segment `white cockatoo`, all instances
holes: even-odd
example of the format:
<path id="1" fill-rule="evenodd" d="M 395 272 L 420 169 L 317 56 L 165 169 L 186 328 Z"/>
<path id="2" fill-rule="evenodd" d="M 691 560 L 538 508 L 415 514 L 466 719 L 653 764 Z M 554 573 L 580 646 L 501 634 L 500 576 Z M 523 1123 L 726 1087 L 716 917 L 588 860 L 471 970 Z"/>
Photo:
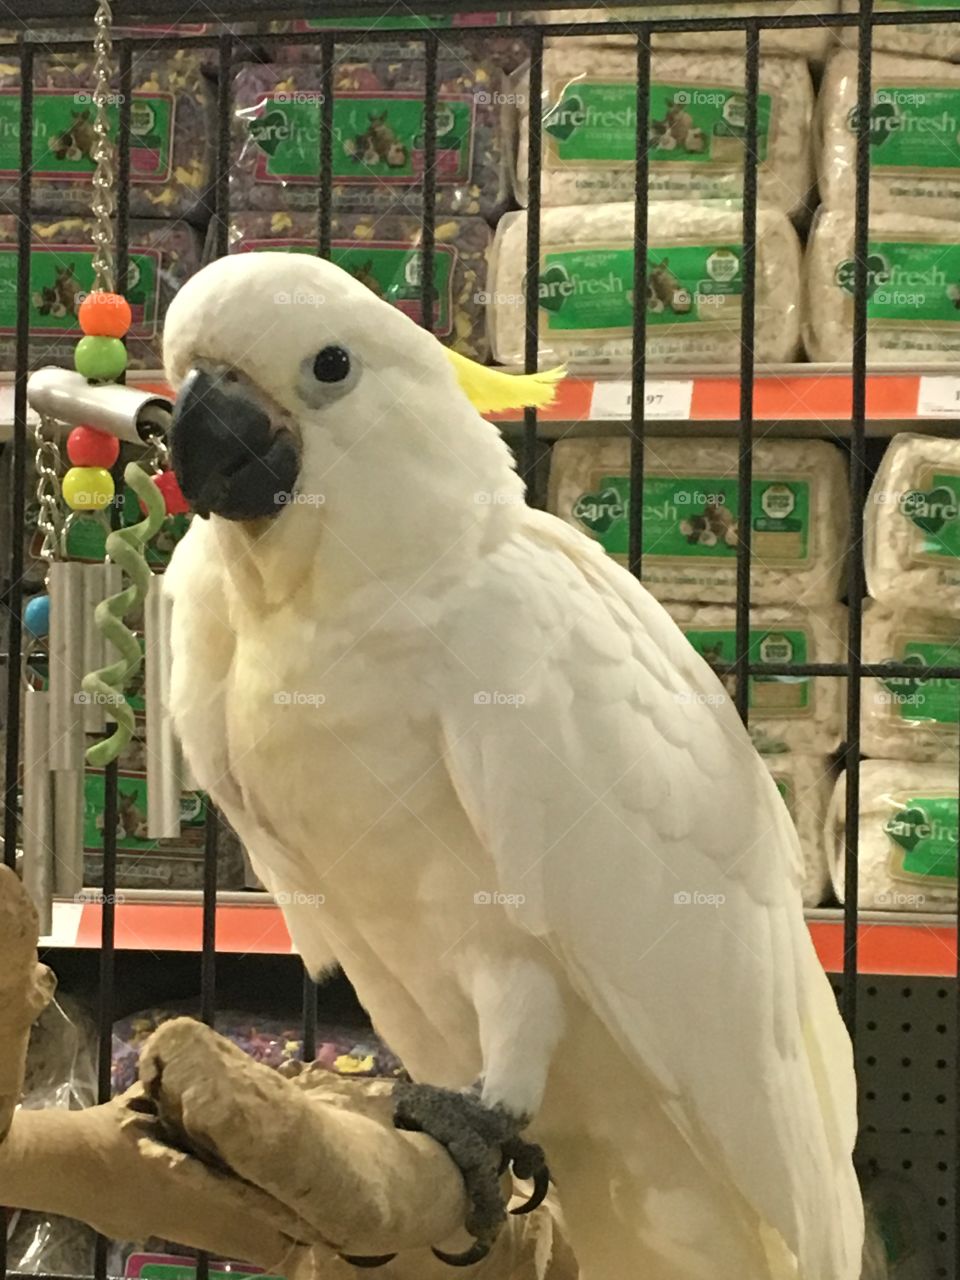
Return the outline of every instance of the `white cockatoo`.
<path id="1" fill-rule="evenodd" d="M 516 378 L 466 362 L 330 262 L 265 252 L 217 260 L 176 296 L 165 323 L 165 362 L 177 395 L 172 454 L 182 488 L 198 514 L 165 575 L 173 603 L 172 713 L 192 770 L 244 841 L 256 870 L 282 906 L 294 942 L 315 977 L 340 964 L 380 1032 L 417 1082 L 401 1089 L 397 1121 L 443 1140 L 465 1174 L 474 1244 L 458 1261 L 477 1259 L 503 1219 L 495 1182 L 501 1158 L 541 1183 L 543 1146 L 584 1280 L 857 1280 L 865 1222 L 851 1155 L 857 1121 L 851 1047 L 801 914 L 798 840 L 785 808 L 722 686 L 657 602 L 588 537 L 524 503 L 524 488 L 502 436 L 478 412 L 550 398 L 550 376 Z"/>

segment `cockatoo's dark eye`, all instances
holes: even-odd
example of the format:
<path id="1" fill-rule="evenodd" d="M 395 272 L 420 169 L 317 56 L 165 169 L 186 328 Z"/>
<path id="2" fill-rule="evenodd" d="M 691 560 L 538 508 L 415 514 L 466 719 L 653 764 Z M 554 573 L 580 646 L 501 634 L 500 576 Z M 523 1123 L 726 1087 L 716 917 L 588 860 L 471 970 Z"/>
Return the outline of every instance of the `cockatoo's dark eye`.
<path id="1" fill-rule="evenodd" d="M 313 372 L 316 379 L 323 383 L 333 383 L 342 382 L 350 374 L 351 364 L 349 353 L 342 347 L 337 345 L 331 345 L 322 349 L 316 356 L 313 363 Z"/>

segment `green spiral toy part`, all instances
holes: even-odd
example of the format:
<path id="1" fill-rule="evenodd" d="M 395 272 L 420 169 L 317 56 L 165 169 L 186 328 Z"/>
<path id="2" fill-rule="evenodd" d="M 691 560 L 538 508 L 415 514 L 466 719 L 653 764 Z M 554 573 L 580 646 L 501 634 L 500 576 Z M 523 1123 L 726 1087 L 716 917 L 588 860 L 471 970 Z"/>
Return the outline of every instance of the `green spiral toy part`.
<path id="1" fill-rule="evenodd" d="M 114 761 L 131 741 L 135 727 L 135 716 L 124 695 L 124 689 L 142 661 L 140 645 L 135 634 L 123 621 L 129 612 L 143 603 L 153 575 L 145 557 L 145 547 L 159 530 L 166 516 L 165 502 L 153 479 L 134 461 L 125 467 L 124 480 L 146 508 L 146 518 L 132 526 L 112 531 L 106 541 L 106 553 L 130 580 L 130 585 L 97 605 L 94 616 L 98 630 L 120 655 L 118 660 L 84 677 L 81 686 L 84 691 L 112 708 L 116 728 L 111 736 L 92 745 L 86 750 L 86 759 L 92 766 L 102 767 Z"/>

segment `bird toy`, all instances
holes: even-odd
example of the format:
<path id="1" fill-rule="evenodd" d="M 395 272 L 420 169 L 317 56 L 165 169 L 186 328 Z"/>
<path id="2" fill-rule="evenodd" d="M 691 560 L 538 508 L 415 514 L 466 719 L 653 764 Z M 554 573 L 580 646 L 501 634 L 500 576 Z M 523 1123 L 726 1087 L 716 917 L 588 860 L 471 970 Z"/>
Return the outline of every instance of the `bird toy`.
<path id="1" fill-rule="evenodd" d="M 147 665 L 147 737 L 160 745 L 147 753 L 150 837 L 177 836 L 180 829 L 180 755 L 162 707 L 163 671 L 168 664 L 165 615 L 145 552 L 167 518 L 187 511 L 169 464 L 165 440 L 170 420 L 170 400 L 123 384 L 127 363 L 125 340 L 133 321 L 131 306 L 117 287 L 113 242 L 114 152 L 107 106 L 111 95 L 111 6 L 102 0 L 96 14 L 94 107 L 93 286 L 77 308 L 81 335 L 74 351 L 74 369 L 39 368 L 28 381 L 28 401 L 35 414 L 38 520 L 47 591 L 29 600 L 24 611 L 28 663 L 45 642 L 48 668 L 46 679 L 25 681 L 24 836 L 25 878 L 43 917 L 49 922 L 51 892 L 72 896 L 83 887 L 84 766 L 101 768 L 118 759 L 136 732 L 136 715 L 126 692 L 144 659 L 140 639 L 128 621 L 144 610 Z M 109 529 L 89 564 L 71 556 L 70 536 L 78 521 L 103 522 L 117 498 L 115 477 L 123 443 L 144 451 L 122 470 L 124 485 L 143 510 L 142 520 Z M 69 467 L 60 479 L 60 444 L 63 434 Z M 111 729 L 88 747 L 87 737 Z"/>

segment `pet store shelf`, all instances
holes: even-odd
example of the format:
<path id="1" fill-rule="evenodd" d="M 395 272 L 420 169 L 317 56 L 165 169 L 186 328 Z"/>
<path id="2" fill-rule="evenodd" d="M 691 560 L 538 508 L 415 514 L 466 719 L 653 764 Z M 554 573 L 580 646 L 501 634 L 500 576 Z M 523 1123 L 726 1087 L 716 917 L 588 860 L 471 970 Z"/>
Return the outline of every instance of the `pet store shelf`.
<path id="1" fill-rule="evenodd" d="M 754 387 L 755 422 L 764 424 L 763 434 L 840 437 L 849 433 L 852 408 L 852 379 L 848 367 L 793 364 L 757 370 Z M 925 370 L 869 373 L 865 390 L 869 434 L 883 437 L 903 428 L 960 434 L 960 376 L 945 367 Z M 691 426 L 716 428 L 719 434 L 733 434 L 740 420 L 740 370 L 695 371 L 679 370 L 646 380 L 646 429 L 653 435 L 689 430 Z M 619 433 L 629 421 L 632 389 L 629 380 L 567 378 L 561 383 L 554 403 L 539 412 L 540 434 L 547 438 L 558 435 Z M 522 411 L 504 413 L 497 419 L 505 424 L 522 421 Z"/>
<path id="2" fill-rule="evenodd" d="M 948 915 L 916 915 L 893 917 L 889 914 L 861 912 L 859 930 L 859 966 L 862 973 L 913 976 L 954 976 L 957 965 L 956 925 Z M 200 951 L 202 931 L 202 903 L 200 893 L 170 894 L 120 891 L 116 905 L 116 945 L 119 950 Z M 221 893 L 217 902 L 217 950 L 235 954 L 293 954 L 293 948 L 279 908 L 268 895 L 259 893 Z M 102 907 L 93 890 L 88 900 L 54 903 L 52 933 L 41 940 L 41 947 L 98 948 L 101 940 Z M 807 912 L 810 930 L 820 959 L 829 972 L 841 972 L 843 967 L 843 914 L 838 910 L 821 909 Z"/>
<path id="3" fill-rule="evenodd" d="M 115 902 L 115 945 L 118 950 L 176 951 L 199 952 L 201 948 L 203 907 L 201 892 L 163 894 L 119 890 Z M 245 954 L 293 954 L 293 948 L 280 910 L 266 893 L 237 893 L 218 894 L 217 927 L 217 950 L 224 953 Z M 103 908 L 94 889 L 87 900 L 54 902 L 51 933 L 40 940 L 41 947 L 100 948 Z"/>
<path id="4" fill-rule="evenodd" d="M 890 913 L 861 911 L 859 915 L 858 938 L 858 968 L 861 973 L 926 977 L 954 977 L 957 972 L 957 925 L 953 915 L 912 913 L 895 916 Z M 817 909 L 806 912 L 809 928 L 820 959 L 827 972 L 838 973 L 843 971 L 844 944 L 842 911 L 838 909 Z"/>
<path id="5" fill-rule="evenodd" d="M 764 424 L 763 435 L 842 437 L 849 433 L 852 408 L 852 380 L 848 366 L 791 364 L 764 368 L 755 374 L 754 414 L 756 422 Z M 868 432 L 883 438 L 901 429 L 960 434 L 960 376 L 953 367 L 931 367 L 922 371 L 893 370 L 868 374 L 866 392 Z M 672 434 L 706 426 L 720 435 L 736 433 L 740 417 L 740 381 L 738 369 L 718 369 L 708 373 L 680 368 L 646 380 L 646 428 L 651 435 Z M 540 436 L 620 434 L 630 418 L 631 383 L 627 379 L 570 377 L 561 382 L 555 402 L 538 413 Z M 14 395 L 11 374 L 0 374 L 0 443 L 12 438 Z M 163 394 L 171 394 L 161 371 L 130 371 L 128 383 Z M 507 411 L 495 417 L 507 429 L 522 422 L 523 411 Z"/>

